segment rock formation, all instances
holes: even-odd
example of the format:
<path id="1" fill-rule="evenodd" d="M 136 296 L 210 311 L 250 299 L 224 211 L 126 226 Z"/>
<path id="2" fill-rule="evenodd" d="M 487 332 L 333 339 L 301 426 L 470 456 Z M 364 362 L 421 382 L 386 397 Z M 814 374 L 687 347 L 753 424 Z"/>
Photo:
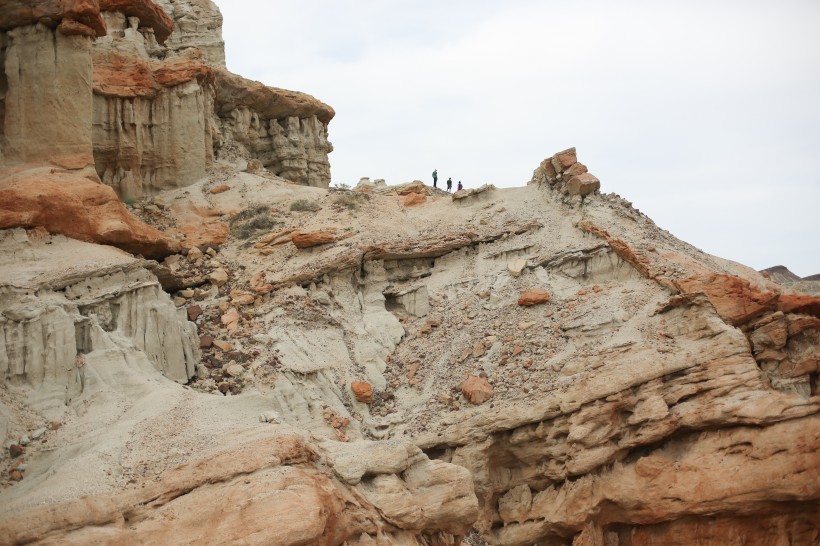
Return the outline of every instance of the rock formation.
<path id="1" fill-rule="evenodd" d="M 600 193 L 601 184 L 569 149 L 544 159 L 525 188 L 499 189 L 491 185 L 450 195 L 416 182 L 394 187 L 362 181 L 355 191 L 329 189 L 327 126 L 334 110 L 306 95 L 267 87 L 226 72 L 216 6 L 206 0 L 39 1 L 9 1 L 0 8 L 0 110 L 3 170 L 0 176 L 0 542 L 15 544 L 215 543 L 450 546 L 457 544 L 597 546 L 767 544 L 814 546 L 820 542 L 820 299 L 779 283 L 742 265 L 710 256 L 671 236 L 617 195 Z"/>
<path id="2" fill-rule="evenodd" d="M 5 165 L 49 165 L 74 170 L 94 166 L 99 178 L 125 200 L 134 201 L 166 189 L 185 186 L 203 178 L 215 157 L 258 161 L 274 173 L 301 184 L 326 187 L 331 179 L 327 155 L 333 148 L 327 140 L 327 125 L 335 114 L 331 108 L 305 94 L 270 88 L 229 73 L 225 68 L 224 45 L 221 39 L 221 15 L 212 1 L 168 0 L 159 5 L 147 0 L 109 0 L 98 2 L 51 2 L 39 1 L 5 3 L 0 14 L 0 160 Z"/>

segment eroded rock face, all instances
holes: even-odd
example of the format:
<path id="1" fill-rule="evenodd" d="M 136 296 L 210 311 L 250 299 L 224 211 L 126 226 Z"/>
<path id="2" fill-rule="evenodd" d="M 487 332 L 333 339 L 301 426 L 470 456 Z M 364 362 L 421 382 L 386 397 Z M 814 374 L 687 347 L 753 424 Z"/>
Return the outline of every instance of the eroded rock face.
<path id="1" fill-rule="evenodd" d="M 47 411 L 80 395 L 89 379 L 85 367 L 88 360 L 105 358 L 107 352 L 119 346 L 123 352 L 139 353 L 166 377 L 181 383 L 189 380 L 199 359 L 198 340 L 193 324 L 180 317 L 170 299 L 162 290 L 156 278 L 140 266 L 140 262 L 117 250 L 50 236 L 42 232 L 15 230 L 0 232 L 0 249 L 11 259 L 3 265 L 4 283 L 0 289 L 0 376 L 13 385 L 26 385 L 35 391 Z M 100 267 L 81 255 L 98 254 Z M 121 345 L 115 340 L 127 340 Z"/>
<path id="2" fill-rule="evenodd" d="M 92 72 L 90 53 L 92 41 L 90 37 L 65 34 L 42 25 L 20 26 L 0 36 L 0 63 L 5 73 L 0 78 L 0 115 L 4 116 L 0 128 L 0 159 L 4 164 L 23 163 L 41 163 L 76 169 L 92 165 L 90 120 L 92 111 L 92 102 L 89 88 Z"/>
<path id="3" fill-rule="evenodd" d="M 328 187 L 330 180 L 330 168 L 327 156 L 332 150 L 332 145 L 327 139 L 327 125 L 335 114 L 334 110 L 307 94 L 272 88 L 225 71 L 216 71 L 216 89 L 215 104 L 223 140 L 215 145 L 217 156 L 231 153 L 231 143 L 236 143 L 242 148 L 240 154 L 260 161 L 270 171 L 289 180 L 309 186 Z"/>

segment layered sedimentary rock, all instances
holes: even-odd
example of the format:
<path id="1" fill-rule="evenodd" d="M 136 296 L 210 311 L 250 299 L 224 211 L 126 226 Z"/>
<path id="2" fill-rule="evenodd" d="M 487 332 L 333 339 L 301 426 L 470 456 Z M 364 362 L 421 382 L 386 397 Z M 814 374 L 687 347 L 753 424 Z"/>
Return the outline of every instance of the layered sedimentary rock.
<path id="1" fill-rule="evenodd" d="M 224 45 L 221 39 L 221 14 L 212 2 L 205 0 L 167 0 L 159 5 L 147 0 L 108 0 L 100 2 L 11 2 L 0 15 L 0 59 L 3 69 L 0 79 L 0 158 L 6 163 L 44 163 L 79 169 L 94 164 L 100 178 L 126 200 L 135 200 L 169 188 L 184 186 L 202 178 L 214 157 L 214 146 L 223 157 L 258 160 L 273 172 L 297 183 L 325 187 L 329 184 L 327 125 L 334 111 L 308 95 L 270 88 L 224 71 Z M 214 68 L 219 70 L 218 84 L 214 86 Z"/>
<path id="2" fill-rule="evenodd" d="M 30 387 L 49 411 L 81 394 L 87 381 L 85 365 L 89 359 L 105 359 L 108 352 L 114 349 L 141 355 L 166 377 L 184 384 L 193 375 L 199 352 L 193 324 L 181 318 L 154 276 L 141 267 L 140 262 L 121 252 L 34 231 L 28 233 L 20 229 L 2 232 L 0 247 L 9 260 L 2 267 L 3 283 L 0 287 L 0 376 L 10 385 Z"/>
<path id="3" fill-rule="evenodd" d="M 251 81 L 225 71 L 217 71 L 215 100 L 222 140 L 214 145 L 218 155 L 231 154 L 235 145 L 240 146 L 240 155 L 257 159 L 271 172 L 289 180 L 309 186 L 328 187 L 330 180 L 330 167 L 327 156 L 333 149 L 327 138 L 327 125 L 336 113 L 327 105 L 306 94 L 267 87 L 258 82 Z"/>
<path id="4" fill-rule="evenodd" d="M 110 36 L 95 41 L 93 52 L 94 72 L 94 111 L 92 120 L 95 164 L 100 178 L 126 200 L 135 200 L 164 189 L 186 185 L 204 176 L 213 155 L 211 132 L 212 105 L 211 70 L 201 62 L 195 49 L 165 60 L 152 59 L 147 49 L 151 42 L 139 29 L 135 19 L 120 11 L 104 13 Z"/>
<path id="5" fill-rule="evenodd" d="M 457 544 L 468 529 L 478 510 L 469 475 L 462 467 L 430 460 L 411 444 L 390 447 L 373 443 L 347 446 L 342 444 L 330 451 L 309 443 L 299 433 L 286 427 L 278 427 L 255 441 L 243 440 L 240 451 L 221 450 L 207 458 L 196 458 L 155 478 L 130 485 L 116 495 L 90 497 L 64 505 L 59 514 L 48 508 L 29 510 L 24 517 L 0 517 L 0 529 L 11 544 L 46 539 L 64 544 L 183 543 L 191 541 L 204 544 L 233 543 L 290 545 L 319 544 L 344 544 L 366 546 L 375 544 L 440 545 Z"/>

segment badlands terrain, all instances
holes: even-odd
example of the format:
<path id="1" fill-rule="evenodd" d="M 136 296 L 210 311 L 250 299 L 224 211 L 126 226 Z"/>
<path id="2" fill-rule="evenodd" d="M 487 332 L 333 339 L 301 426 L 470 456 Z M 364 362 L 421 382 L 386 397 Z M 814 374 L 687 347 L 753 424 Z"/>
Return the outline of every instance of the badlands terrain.
<path id="1" fill-rule="evenodd" d="M 763 273 L 705 253 L 675 238 L 588 172 L 573 149 L 533 159 L 534 177 L 517 188 L 480 187 L 449 194 L 414 180 L 392 185 L 364 179 L 353 188 L 331 187 L 328 132 L 334 110 L 312 97 L 246 80 L 225 69 L 218 11 L 208 0 L 28 1 L 0 4 L 0 116 L 0 375 L 0 544 L 554 545 L 591 546 L 732 545 L 815 546 L 820 543 L 820 304 L 814 281 L 788 278 L 777 267 Z"/>

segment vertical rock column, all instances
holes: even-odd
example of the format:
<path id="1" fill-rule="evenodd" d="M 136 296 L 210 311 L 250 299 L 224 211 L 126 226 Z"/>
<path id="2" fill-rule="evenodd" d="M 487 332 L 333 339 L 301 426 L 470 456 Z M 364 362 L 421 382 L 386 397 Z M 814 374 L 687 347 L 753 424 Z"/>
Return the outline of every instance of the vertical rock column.
<path id="1" fill-rule="evenodd" d="M 2 125 L 2 156 L 4 161 L 24 163 L 51 163 L 64 168 L 79 169 L 93 164 L 90 120 L 92 116 L 92 87 L 91 36 L 67 35 L 39 24 L 16 28 L 6 33 L 0 45 L 5 45 L 4 54 L 0 55 L 4 70 L 4 81 L 0 81 L 0 95 L 4 94 L 4 121 Z"/>

